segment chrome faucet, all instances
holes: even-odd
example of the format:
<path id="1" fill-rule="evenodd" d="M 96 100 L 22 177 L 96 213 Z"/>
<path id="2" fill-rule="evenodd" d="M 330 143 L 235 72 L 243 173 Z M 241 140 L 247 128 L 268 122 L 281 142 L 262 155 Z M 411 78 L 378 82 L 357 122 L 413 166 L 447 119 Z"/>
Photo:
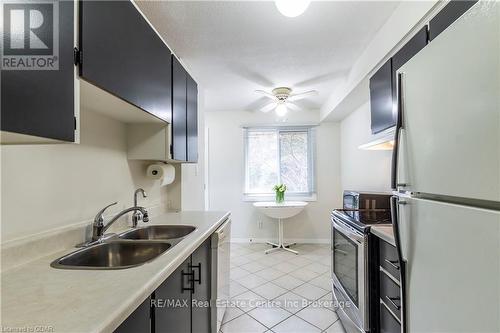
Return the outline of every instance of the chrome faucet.
<path id="1" fill-rule="evenodd" d="M 137 209 L 132 216 L 132 227 L 135 228 L 137 227 L 139 221 L 143 220 L 143 221 L 148 223 L 149 219 L 147 214 L 145 215 L 138 210 Z M 134 192 L 134 206 L 138 207 L 138 203 L 137 197 L 140 192 L 144 198 L 147 198 L 147 194 L 141 187 Z"/>
<path id="2" fill-rule="evenodd" d="M 145 223 L 149 221 L 148 213 L 144 207 L 136 206 L 131 207 L 123 210 L 115 215 L 110 221 L 104 224 L 103 214 L 105 210 L 111 206 L 118 204 L 116 201 L 100 210 L 98 214 L 95 216 L 93 226 L 92 238 L 91 242 L 100 241 L 107 229 L 123 215 L 133 211 L 142 213 L 142 219 Z"/>

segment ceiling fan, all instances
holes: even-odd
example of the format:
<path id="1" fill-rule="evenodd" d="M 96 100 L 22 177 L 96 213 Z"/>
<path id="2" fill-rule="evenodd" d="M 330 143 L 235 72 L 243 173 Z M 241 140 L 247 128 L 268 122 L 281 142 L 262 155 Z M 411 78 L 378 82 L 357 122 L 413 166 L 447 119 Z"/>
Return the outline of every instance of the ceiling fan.
<path id="1" fill-rule="evenodd" d="M 300 110 L 300 107 L 293 102 L 311 96 L 316 95 L 318 91 L 312 90 L 300 93 L 292 93 L 292 89 L 287 87 L 278 87 L 269 92 L 262 90 L 256 90 L 256 92 L 261 94 L 273 100 L 273 101 L 261 108 L 260 111 L 266 113 L 270 111 L 274 110 L 278 116 L 283 116 L 287 113 L 288 109 L 295 110 Z"/>

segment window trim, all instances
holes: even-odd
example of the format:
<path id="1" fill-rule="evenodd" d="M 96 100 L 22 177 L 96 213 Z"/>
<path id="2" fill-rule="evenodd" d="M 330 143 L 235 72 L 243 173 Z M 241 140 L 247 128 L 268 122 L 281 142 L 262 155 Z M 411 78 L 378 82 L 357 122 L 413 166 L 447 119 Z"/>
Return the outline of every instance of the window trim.
<path id="1" fill-rule="evenodd" d="M 267 131 L 278 132 L 277 141 L 278 139 L 278 164 L 277 169 L 280 170 L 281 152 L 281 144 L 279 144 L 279 132 L 307 132 L 307 138 L 308 140 L 307 147 L 308 179 L 309 192 L 299 192 L 291 193 L 287 192 L 286 197 L 296 200 L 309 201 L 317 201 L 316 172 L 316 125 L 291 125 L 281 126 L 277 126 L 247 126 L 243 127 L 244 158 L 243 173 L 244 173 L 243 182 L 243 201 L 265 201 L 274 200 L 275 198 L 273 192 L 265 193 L 249 193 L 247 187 L 249 174 L 248 169 L 248 132 L 253 131 Z M 281 172 L 278 172 L 278 182 L 281 182 Z"/>

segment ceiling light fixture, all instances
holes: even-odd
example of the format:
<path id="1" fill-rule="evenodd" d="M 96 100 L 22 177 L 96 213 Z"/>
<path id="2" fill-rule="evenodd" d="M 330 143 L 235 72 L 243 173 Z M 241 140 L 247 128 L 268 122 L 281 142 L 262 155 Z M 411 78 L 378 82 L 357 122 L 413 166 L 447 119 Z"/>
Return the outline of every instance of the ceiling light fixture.
<path id="1" fill-rule="evenodd" d="M 309 0 L 275 0 L 275 4 L 280 13 L 287 17 L 296 17 L 300 15 L 305 12 L 309 5 L 311 1 Z"/>
<path id="2" fill-rule="evenodd" d="M 277 115 L 281 117 L 285 116 L 288 110 L 287 109 L 286 105 L 284 103 L 280 103 L 276 108 L 275 111 Z"/>

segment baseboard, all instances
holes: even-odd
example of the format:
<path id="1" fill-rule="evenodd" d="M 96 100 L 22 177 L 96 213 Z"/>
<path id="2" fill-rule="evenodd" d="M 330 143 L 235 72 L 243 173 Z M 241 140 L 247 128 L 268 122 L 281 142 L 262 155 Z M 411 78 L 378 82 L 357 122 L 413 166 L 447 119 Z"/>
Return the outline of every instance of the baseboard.
<path id="1" fill-rule="evenodd" d="M 330 244 L 330 239 L 319 239 L 301 238 L 291 239 L 285 238 L 286 243 L 311 244 Z M 231 238 L 231 242 L 236 243 L 265 243 L 269 241 L 277 242 L 276 241 L 276 240 L 272 238 Z"/>

